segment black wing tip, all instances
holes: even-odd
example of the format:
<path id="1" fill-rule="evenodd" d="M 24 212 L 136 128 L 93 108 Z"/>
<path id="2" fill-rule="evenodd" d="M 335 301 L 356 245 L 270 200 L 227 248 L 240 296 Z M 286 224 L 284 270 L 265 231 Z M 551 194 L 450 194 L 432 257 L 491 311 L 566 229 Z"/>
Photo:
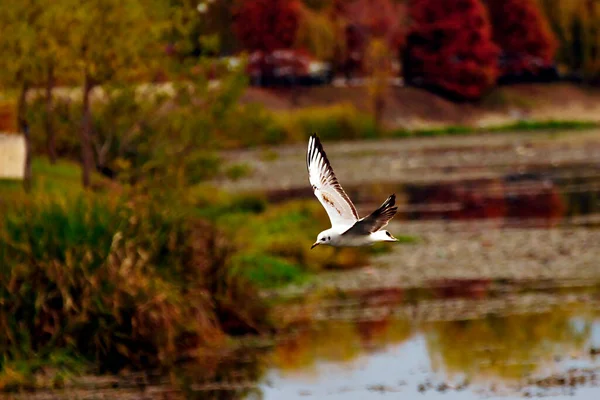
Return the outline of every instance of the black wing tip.
<path id="1" fill-rule="evenodd" d="M 326 166 L 331 169 L 332 168 L 325 151 L 317 133 L 313 133 L 310 137 L 309 142 L 309 149 L 307 155 L 307 163 L 310 164 L 311 159 L 315 151 L 320 154 L 324 161 Z M 311 139 L 313 139 L 311 144 Z"/>
<path id="2" fill-rule="evenodd" d="M 386 200 L 379 209 L 382 216 L 391 216 L 393 217 L 396 213 L 399 207 L 395 206 L 396 194 L 391 194 Z"/>
<path id="3" fill-rule="evenodd" d="M 319 136 L 315 133 L 314 133 L 310 136 L 309 141 L 309 143 L 311 138 L 312 140 L 312 147 L 322 151 L 323 149 Z"/>
<path id="4" fill-rule="evenodd" d="M 382 206 L 382 208 L 386 208 L 391 207 L 395 205 L 396 198 L 396 194 L 394 193 L 395 194 L 391 194 L 386 200 Z"/>

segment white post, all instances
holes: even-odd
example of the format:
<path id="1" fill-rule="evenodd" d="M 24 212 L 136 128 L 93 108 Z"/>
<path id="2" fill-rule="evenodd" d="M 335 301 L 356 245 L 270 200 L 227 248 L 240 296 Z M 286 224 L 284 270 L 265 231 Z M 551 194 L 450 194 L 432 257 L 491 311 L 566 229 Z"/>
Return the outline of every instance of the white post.
<path id="1" fill-rule="evenodd" d="M 25 140 L 22 134 L 10 134 L 0 133 L 0 179 L 12 179 L 23 180 L 26 155 L 25 146 Z"/>

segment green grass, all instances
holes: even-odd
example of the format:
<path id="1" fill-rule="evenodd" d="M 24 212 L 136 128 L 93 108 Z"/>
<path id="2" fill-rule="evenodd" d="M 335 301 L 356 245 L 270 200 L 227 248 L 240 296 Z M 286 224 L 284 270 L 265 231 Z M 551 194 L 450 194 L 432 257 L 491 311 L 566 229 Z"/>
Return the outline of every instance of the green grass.
<path id="1" fill-rule="evenodd" d="M 520 121 L 510 124 L 494 127 L 483 129 L 485 131 L 498 132 L 515 131 L 558 130 L 583 130 L 597 128 L 600 126 L 597 122 L 589 121 L 584 121 L 566 120 L 562 121 L 556 120 L 550 120 L 546 121 Z"/>
<path id="2" fill-rule="evenodd" d="M 592 129 L 600 127 L 599 123 L 591 121 L 584 121 L 566 120 L 562 121 L 556 120 L 549 120 L 545 121 L 519 121 L 512 123 L 494 126 L 480 128 L 461 125 L 448 126 L 437 128 L 412 130 L 400 129 L 392 131 L 391 137 L 429 137 L 476 134 L 492 132 L 505 133 L 531 131 L 558 131 L 563 130 L 568 131 Z"/>
<path id="3" fill-rule="evenodd" d="M 231 273 L 243 277 L 251 283 L 262 288 L 270 288 L 277 287 L 293 283 L 299 283 L 306 280 L 308 276 L 306 269 L 287 260 L 280 257 L 271 256 L 267 254 L 241 254 L 233 257 L 232 264 Z"/>
<path id="4" fill-rule="evenodd" d="M 32 161 L 32 194 L 41 194 L 67 198 L 73 198 L 78 196 L 85 192 L 82 186 L 81 179 L 81 166 L 71 161 L 59 160 L 54 166 L 46 157 L 35 157 Z M 0 180 L 0 189 L 7 197 L 25 194 L 22 181 L 12 180 Z M 98 185 L 104 184 L 108 181 L 98 174 L 93 174 L 92 179 L 92 185 Z"/>

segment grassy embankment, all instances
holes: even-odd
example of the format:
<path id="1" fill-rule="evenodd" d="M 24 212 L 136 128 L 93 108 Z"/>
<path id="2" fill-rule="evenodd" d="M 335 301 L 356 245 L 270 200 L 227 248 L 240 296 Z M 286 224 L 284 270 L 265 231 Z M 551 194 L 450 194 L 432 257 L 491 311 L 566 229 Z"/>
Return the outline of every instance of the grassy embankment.
<path id="1" fill-rule="evenodd" d="M 0 323 L 5 334 L 0 342 L 0 389 L 8 390 L 42 386 L 60 386 L 76 374 L 89 372 L 118 371 L 124 368 L 171 368 L 182 358 L 201 354 L 202 350 L 228 343 L 228 333 L 266 333 L 276 329 L 255 291 L 309 279 L 311 273 L 326 268 L 348 268 L 363 263 L 367 253 L 351 249 L 310 252 L 310 245 L 326 218 L 317 202 L 293 202 L 272 207 L 258 196 L 230 196 L 202 186 L 193 187 L 182 202 L 165 204 L 146 196 L 132 196 L 126 188 L 99 176 L 94 177 L 95 191 L 86 193 L 79 186 L 79 166 L 65 160 L 53 165 L 39 157 L 34 164 L 34 184 L 32 193 L 25 194 L 17 182 L 0 181 L 2 220 L 0 235 Z"/>

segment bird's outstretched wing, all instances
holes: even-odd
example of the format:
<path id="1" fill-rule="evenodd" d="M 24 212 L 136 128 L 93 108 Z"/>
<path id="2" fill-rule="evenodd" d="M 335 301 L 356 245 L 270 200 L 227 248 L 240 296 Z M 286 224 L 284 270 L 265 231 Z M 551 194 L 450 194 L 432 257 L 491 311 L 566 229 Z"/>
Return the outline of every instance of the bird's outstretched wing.
<path id="1" fill-rule="evenodd" d="M 356 222 L 353 226 L 343 233 L 343 235 L 367 235 L 378 231 L 387 225 L 389 221 L 393 218 L 397 211 L 397 207 L 395 205 L 395 194 L 391 194 L 381 206 L 372 213 L 364 218 Z"/>
<path id="2" fill-rule="evenodd" d="M 330 219 L 332 226 L 352 226 L 359 218 L 355 207 L 342 188 L 337 179 L 324 151 L 321 143 L 317 135 L 313 134 L 309 139 L 307 155 L 307 165 L 309 176 L 309 181 L 313 189 L 314 193 L 325 209 Z"/>

